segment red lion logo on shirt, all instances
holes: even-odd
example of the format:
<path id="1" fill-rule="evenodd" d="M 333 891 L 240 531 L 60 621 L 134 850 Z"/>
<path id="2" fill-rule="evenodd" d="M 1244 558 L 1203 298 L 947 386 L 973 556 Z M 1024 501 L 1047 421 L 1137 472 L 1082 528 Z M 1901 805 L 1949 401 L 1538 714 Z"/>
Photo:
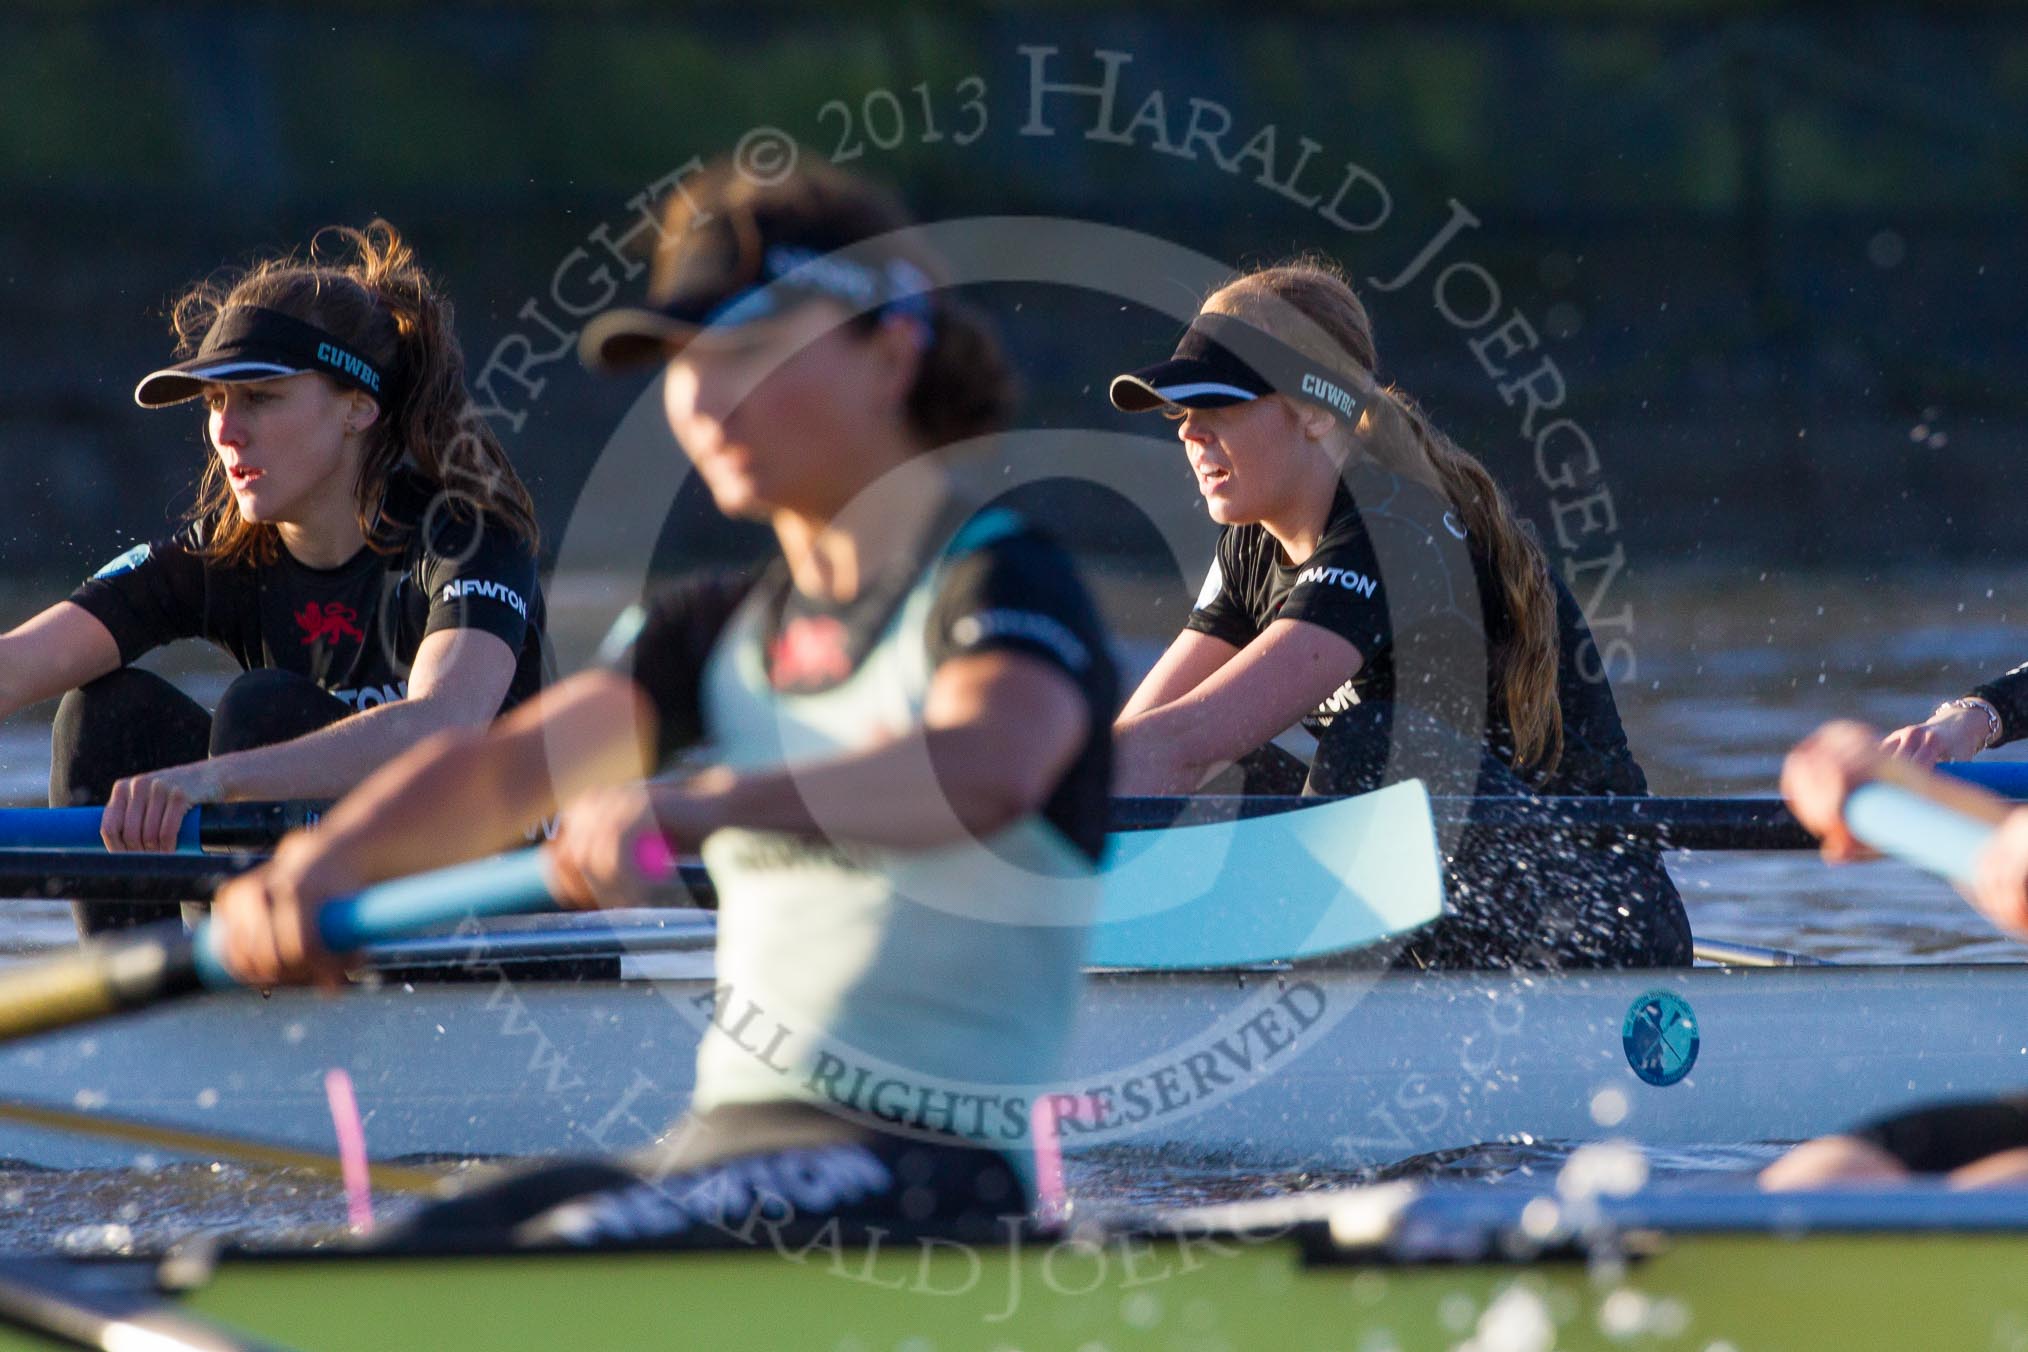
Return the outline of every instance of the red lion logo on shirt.
<path id="1" fill-rule="evenodd" d="M 769 645 L 770 682 L 778 689 L 818 686 L 843 679 L 851 674 L 845 627 L 832 617 L 796 617 L 787 622 L 780 633 Z"/>
<path id="2" fill-rule="evenodd" d="M 358 615 L 355 609 L 341 602 L 322 604 L 311 600 L 293 617 L 304 632 L 303 647 L 323 642 L 336 643 L 339 639 L 348 638 L 362 642 L 365 636 L 357 624 Z"/>

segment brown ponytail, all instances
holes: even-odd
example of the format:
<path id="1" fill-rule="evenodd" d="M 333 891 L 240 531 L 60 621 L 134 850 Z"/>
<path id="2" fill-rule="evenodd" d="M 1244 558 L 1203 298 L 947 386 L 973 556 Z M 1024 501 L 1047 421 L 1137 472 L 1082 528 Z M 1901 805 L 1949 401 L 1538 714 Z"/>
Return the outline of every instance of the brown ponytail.
<path id="1" fill-rule="evenodd" d="M 1516 517 L 1505 494 L 1482 465 L 1431 424 L 1407 393 L 1374 380 L 1354 434 L 1359 448 L 1382 467 L 1436 490 L 1456 508 L 1468 533 L 1485 544 L 1512 627 L 1488 656 L 1515 742 L 1515 768 L 1541 776 L 1551 773 L 1561 759 L 1565 734 L 1558 694 L 1559 620 L 1549 564 L 1538 543 Z M 1377 366 L 1370 319 L 1345 275 L 1327 259 L 1308 257 L 1247 273 L 1224 286 L 1206 302 L 1205 309 L 1236 314 L 1339 370 L 1352 363 L 1371 376 Z"/>
<path id="2" fill-rule="evenodd" d="M 272 309 L 316 325 L 369 356 L 391 375 L 388 397 L 370 430 L 355 494 L 359 524 L 371 546 L 384 551 L 398 550 L 421 522 L 392 520 L 382 512 L 388 482 L 405 462 L 436 488 L 441 502 L 460 515 L 483 512 L 497 519 L 534 549 L 540 540 L 532 500 L 466 387 L 464 354 L 455 334 L 453 307 L 391 224 L 375 219 L 364 230 L 329 226 L 314 238 L 307 259 L 285 254 L 257 262 L 241 274 L 192 286 L 172 307 L 171 320 L 182 354 L 195 351 L 212 324 L 228 309 L 250 305 Z M 202 526 L 205 558 L 218 563 L 271 562 L 279 545 L 274 527 L 242 519 L 219 461 L 209 460 L 189 519 Z M 326 235 L 342 242 L 335 258 L 319 252 Z"/>
<path id="3" fill-rule="evenodd" d="M 995 334 L 979 314 L 940 295 L 932 306 L 930 343 L 922 353 L 916 379 L 908 394 L 907 409 L 912 428 L 925 447 L 935 448 L 1002 430 L 1011 418 L 1016 400 L 1016 381 Z"/>

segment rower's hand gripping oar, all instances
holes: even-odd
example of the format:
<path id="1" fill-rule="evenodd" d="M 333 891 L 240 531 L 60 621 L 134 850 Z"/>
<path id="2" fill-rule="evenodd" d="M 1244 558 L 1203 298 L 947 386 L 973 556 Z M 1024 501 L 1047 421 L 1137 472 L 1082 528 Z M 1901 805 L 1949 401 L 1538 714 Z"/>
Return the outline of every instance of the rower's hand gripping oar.
<path id="1" fill-rule="evenodd" d="M 209 919 L 188 934 L 176 922 L 152 926 L 116 941 L 83 945 L 76 953 L 6 972 L 0 979 L 0 1042 L 204 991 L 238 986 L 219 957 L 217 930 Z M 350 953 L 371 943 L 456 923 L 466 918 L 527 912 L 553 905 L 540 852 L 532 849 L 378 884 L 320 907 L 315 921 L 323 945 L 333 953 Z"/>
<path id="2" fill-rule="evenodd" d="M 1967 887 L 1973 883 L 1977 862 L 2001 821 L 2013 810 L 2010 804 L 1968 784 L 1969 776 L 1930 774 L 1905 761 L 1883 758 L 1871 768 L 1876 778 L 1857 787 L 1847 796 L 1841 813 L 1853 837 L 1875 850 Z"/>
<path id="3" fill-rule="evenodd" d="M 1847 797 L 1842 814 L 1853 836 L 1873 849 L 1968 888 L 1974 884 L 1977 861 L 1992 839 L 1995 830 L 2028 796 L 2028 762 L 1942 762 L 1931 773 L 1909 762 L 1883 755 L 1870 766 L 1873 780 L 1854 789 Z"/>

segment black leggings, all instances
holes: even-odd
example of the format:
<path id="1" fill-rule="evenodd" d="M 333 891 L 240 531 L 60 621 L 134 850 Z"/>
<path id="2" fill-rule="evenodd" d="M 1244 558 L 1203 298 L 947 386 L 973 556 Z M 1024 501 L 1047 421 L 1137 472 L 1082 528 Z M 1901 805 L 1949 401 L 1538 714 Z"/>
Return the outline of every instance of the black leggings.
<path id="1" fill-rule="evenodd" d="M 1948 1173 L 1973 1162 L 2001 1152 L 2028 1147 L 2028 1095 L 2016 1095 L 1987 1100 L 1954 1101 L 1915 1108 L 1858 1127 L 1850 1133 L 1895 1157 L 1912 1173 Z"/>
<path id="2" fill-rule="evenodd" d="M 1674 967 L 1692 964 L 1692 934 L 1680 898 L 1657 849 L 1594 830 L 1542 831 L 1521 836 L 1468 826 L 1446 840 L 1446 914 L 1400 953 L 1396 965 L 1417 969 Z M 1411 730 L 1400 725 L 1408 713 L 1383 705 L 1362 705 L 1338 717 L 1320 745 L 1303 791 L 1310 793 L 1364 793 L 1394 779 L 1421 778 L 1433 796 L 1528 796 L 1533 793 L 1495 754 L 1428 718 Z"/>
<path id="3" fill-rule="evenodd" d="M 212 756 L 287 741 L 333 724 L 354 710 L 301 675 L 272 669 L 246 671 L 227 687 L 212 714 L 157 674 L 128 666 L 65 694 L 53 723 L 49 799 L 52 807 L 103 805 L 116 782 L 128 776 L 192 763 Z M 180 916 L 176 903 L 144 904 L 74 902 L 79 931 L 87 935 Z"/>
<path id="4" fill-rule="evenodd" d="M 684 1119 L 663 1143 L 623 1159 L 544 1162 L 510 1168 L 422 1211 L 376 1238 L 375 1248 L 429 1249 L 504 1242 L 524 1245 L 736 1241 L 763 1243 L 782 1232 L 822 1225 L 985 1232 L 1032 1208 L 1026 1185 L 1000 1153 L 951 1136 L 903 1136 L 794 1102 L 723 1106 Z"/>

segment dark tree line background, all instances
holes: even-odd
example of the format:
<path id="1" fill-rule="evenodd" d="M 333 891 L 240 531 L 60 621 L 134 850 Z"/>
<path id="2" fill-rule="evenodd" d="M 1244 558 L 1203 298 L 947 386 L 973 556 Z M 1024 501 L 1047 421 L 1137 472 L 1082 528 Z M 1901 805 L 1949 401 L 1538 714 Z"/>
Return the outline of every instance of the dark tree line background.
<path id="1" fill-rule="evenodd" d="M 2000 562 L 2023 554 L 2028 503 L 2028 293 L 2021 216 L 2028 194 L 2028 10 L 1997 6 L 1512 3 L 1490 7 L 1379 5 L 835 5 L 453 4 L 109 4 L 16 7 L 0 15 L 0 451 L 11 509 L 0 527 L 0 564 L 15 574 L 75 575 L 166 523 L 202 454 L 195 416 L 144 415 L 130 403 L 133 380 L 167 354 L 163 306 L 184 281 L 332 222 L 393 218 L 457 297 L 466 349 L 479 368 L 591 230 L 625 223 L 630 199 L 696 155 L 727 151 L 755 126 L 779 126 L 820 158 L 859 144 L 856 166 L 896 184 L 925 219 L 1034 213 L 1131 227 L 1235 263 L 1322 249 L 1367 278 L 1399 273 L 1460 204 L 1477 220 L 1456 247 L 1498 281 L 1502 318 L 1524 315 L 1601 465 L 1584 486 L 1547 483 L 1512 404 L 1427 284 L 1370 292 L 1385 369 L 1495 469 L 1547 536 L 1611 513 L 1611 533 L 1639 566 L 1754 560 L 1874 568 L 1943 559 Z M 1025 371 L 1024 426 L 1145 431 L 1103 405 L 1104 378 L 1167 344 L 1169 320 L 1048 289 L 984 294 Z M 640 393 L 555 362 L 507 439 L 553 525 L 569 516 L 586 464 Z M 1159 90 L 1166 126 L 1095 140 L 1096 99 L 1051 95 L 1030 135 L 1036 48 L 1056 48 L 1048 78 L 1089 83 L 1121 52 L 1116 131 Z M 1226 169 L 1213 153 L 1178 154 L 1195 98 L 1231 117 L 1227 156 L 1272 124 L 1276 175 L 1317 144 L 1302 193 L 1263 186 L 1264 159 Z M 1293 198 L 1334 188 L 1348 160 L 1386 188 L 1385 220 L 1349 230 Z M 1062 524 L 1083 548 L 1133 554 L 1151 540 L 1101 503 L 1070 501 Z M 1363 180 L 1340 214 L 1378 211 Z M 1600 485 L 1612 500 L 1572 514 L 1571 502 Z"/>

